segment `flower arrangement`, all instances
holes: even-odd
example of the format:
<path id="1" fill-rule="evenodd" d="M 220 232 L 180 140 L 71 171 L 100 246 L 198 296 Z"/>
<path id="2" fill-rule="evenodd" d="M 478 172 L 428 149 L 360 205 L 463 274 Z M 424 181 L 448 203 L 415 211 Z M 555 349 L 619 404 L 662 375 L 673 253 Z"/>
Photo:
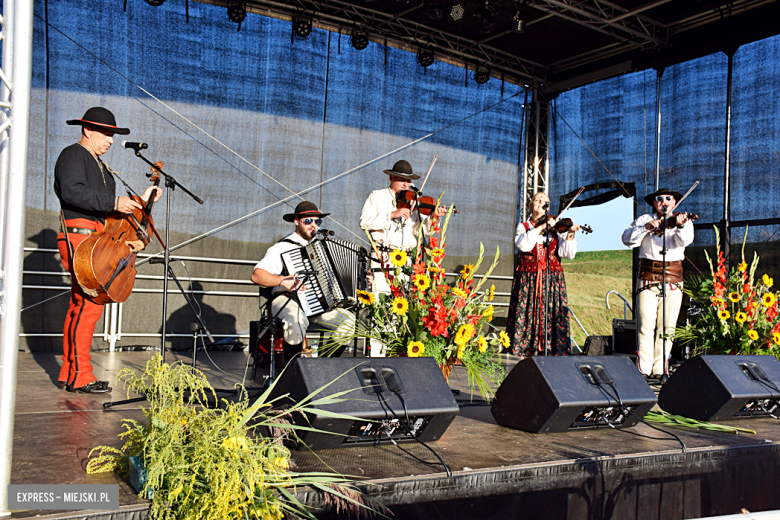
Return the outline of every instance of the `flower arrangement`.
<path id="1" fill-rule="evenodd" d="M 398 250 L 390 252 L 388 262 L 381 266 L 392 292 L 375 297 L 372 293 L 360 291 L 358 297 L 364 324 L 358 327 L 357 334 L 375 339 L 385 344 L 387 356 L 434 357 L 448 380 L 453 365 L 462 364 L 467 369 L 470 391 L 476 387 L 485 399 L 493 393 L 487 381 L 498 384 L 503 379 L 504 370 L 496 360 L 500 345 L 508 346 L 509 338 L 504 331 L 498 332 L 491 324 L 495 308 L 491 303 L 495 290 L 494 286 L 483 292 L 479 292 L 498 263 L 499 251 L 498 246 L 493 261 L 482 280 L 475 284 L 474 276 L 484 259 L 484 248 L 481 243 L 477 263 L 464 266 L 455 282 L 447 283 L 442 265 L 445 255 L 447 226 L 452 212 L 450 208 L 441 226 L 433 211 L 431 215 L 431 235 L 427 243 L 422 243 L 418 234 L 418 247 L 409 252 Z M 372 241 L 377 258 L 381 257 Z"/>
<path id="2" fill-rule="evenodd" d="M 367 511 L 364 496 L 343 485 L 348 481 L 340 475 L 324 473 L 300 473 L 295 471 L 289 451 L 282 443 L 282 438 L 260 437 L 255 430 L 261 426 L 289 432 L 296 427 L 284 422 L 284 416 L 297 410 L 305 410 L 306 401 L 284 411 L 268 411 L 271 404 L 266 402 L 270 388 L 251 405 L 242 388 L 237 402 L 222 401 L 220 407 L 209 406 L 209 397 L 217 401 L 215 392 L 201 372 L 181 363 L 166 365 L 159 354 L 150 359 L 141 375 L 126 367 L 116 377 L 128 387 L 148 398 L 149 406 L 142 409 L 148 424 L 128 419 L 122 421 L 125 431 L 118 436 L 125 441 L 122 449 L 101 445 L 91 450 L 87 468 L 88 473 L 111 472 L 128 472 L 130 457 L 141 457 L 147 479 L 141 494 L 151 498 L 150 519 L 248 519 L 277 520 L 286 516 L 313 517 L 293 494 L 297 486 L 309 486 L 329 494 L 339 509 L 351 509 L 352 514 Z"/>
<path id="3" fill-rule="evenodd" d="M 755 279 L 759 258 L 755 253 L 749 266 L 745 259 L 743 238 L 742 262 L 727 272 L 723 253 L 720 249 L 718 229 L 715 227 L 716 237 L 717 271 L 712 262 L 705 250 L 705 255 L 711 271 L 711 278 L 692 277 L 685 283 L 684 292 L 705 308 L 685 327 L 678 327 L 674 334 L 675 339 L 695 343 L 695 353 L 728 354 L 768 354 L 780 358 L 780 322 L 778 308 L 778 294 L 772 291 L 773 279 L 764 273 L 759 280 Z"/>

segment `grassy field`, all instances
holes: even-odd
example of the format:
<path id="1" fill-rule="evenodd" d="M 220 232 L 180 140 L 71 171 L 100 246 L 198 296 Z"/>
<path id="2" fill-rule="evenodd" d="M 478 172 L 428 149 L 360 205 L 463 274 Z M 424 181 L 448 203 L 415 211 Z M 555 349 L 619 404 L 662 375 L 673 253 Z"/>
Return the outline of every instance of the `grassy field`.
<path id="1" fill-rule="evenodd" d="M 612 335 L 612 318 L 623 318 L 623 301 L 614 295 L 610 296 L 611 311 L 606 308 L 605 299 L 607 292 L 614 289 L 631 302 L 632 253 L 629 249 L 617 251 L 582 252 L 577 254 L 575 260 L 563 260 L 569 305 L 590 335 Z M 583 346 L 586 336 L 572 317 L 570 326 L 573 338 L 578 345 Z M 629 311 L 628 318 L 633 317 Z"/>

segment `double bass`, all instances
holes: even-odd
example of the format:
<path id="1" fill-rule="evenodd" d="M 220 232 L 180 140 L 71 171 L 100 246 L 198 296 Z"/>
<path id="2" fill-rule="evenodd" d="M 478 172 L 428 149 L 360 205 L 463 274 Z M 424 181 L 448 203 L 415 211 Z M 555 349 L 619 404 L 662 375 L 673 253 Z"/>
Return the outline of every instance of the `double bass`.
<path id="1" fill-rule="evenodd" d="M 73 254 L 73 263 L 75 276 L 85 295 L 97 304 L 118 303 L 126 301 L 132 292 L 137 272 L 135 265 L 137 254 L 145 248 L 151 240 L 146 230 L 154 225 L 150 215 L 155 197 L 153 192 L 146 204 L 138 195 L 131 195 L 132 199 L 141 205 L 142 209 L 134 208 L 131 214 L 114 214 L 107 217 L 103 230 L 91 234 L 77 246 Z M 157 169 L 162 169 L 164 163 L 157 161 L 151 169 L 152 173 L 150 178 L 154 186 L 158 186 L 161 176 Z"/>

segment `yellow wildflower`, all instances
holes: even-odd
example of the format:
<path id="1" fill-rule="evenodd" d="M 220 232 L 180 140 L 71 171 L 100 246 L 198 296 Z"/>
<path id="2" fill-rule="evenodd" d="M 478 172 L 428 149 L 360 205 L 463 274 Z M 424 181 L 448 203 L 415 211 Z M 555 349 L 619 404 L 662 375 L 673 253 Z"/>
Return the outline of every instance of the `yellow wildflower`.
<path id="1" fill-rule="evenodd" d="M 477 345 L 480 352 L 482 353 L 486 352 L 486 351 L 488 347 L 488 341 L 484 337 L 480 337 L 477 341 Z"/>
<path id="2" fill-rule="evenodd" d="M 223 441 L 222 446 L 231 449 L 238 450 L 247 451 L 248 447 L 246 438 L 242 436 L 235 436 L 227 438 Z"/>
<path id="3" fill-rule="evenodd" d="M 289 463 L 286 457 L 276 457 L 273 462 L 273 464 L 283 469 L 289 469 Z"/>
<path id="4" fill-rule="evenodd" d="M 723 310 L 719 312 L 718 317 L 722 320 L 726 320 L 730 318 L 730 314 L 729 311 L 725 310 Z"/>
<path id="5" fill-rule="evenodd" d="M 732 292 L 730 293 L 729 293 L 728 297 L 731 302 L 735 302 L 735 303 L 740 301 L 740 295 L 736 292 Z"/>
<path id="6" fill-rule="evenodd" d="M 407 347 L 407 353 L 408 357 L 420 357 L 425 352 L 425 348 L 422 342 L 418 341 L 410 341 Z"/>
<path id="7" fill-rule="evenodd" d="M 360 302 L 366 305 L 370 305 L 374 303 L 376 297 L 371 293 L 367 291 L 362 290 L 358 290 L 357 295 Z"/>
<path id="8" fill-rule="evenodd" d="M 464 266 L 464 267 L 460 272 L 460 273 L 463 278 L 467 278 L 471 276 L 473 272 L 474 268 L 474 264 L 468 264 Z"/>
<path id="9" fill-rule="evenodd" d="M 476 331 L 474 326 L 470 324 L 463 324 L 458 330 L 455 336 L 454 341 L 456 345 L 462 346 L 466 344 L 474 335 Z"/>
<path id="10" fill-rule="evenodd" d="M 774 294 L 770 292 L 763 294 L 762 301 L 762 305 L 767 308 L 772 306 L 775 302 L 776 298 Z"/>
<path id="11" fill-rule="evenodd" d="M 407 262 L 407 254 L 404 250 L 396 249 L 390 253 L 390 260 L 392 264 L 396 267 L 403 267 Z"/>
<path id="12" fill-rule="evenodd" d="M 468 292 L 458 288 L 453 288 L 452 291 L 456 296 L 464 299 L 468 297 L 469 293 Z"/>
<path id="13" fill-rule="evenodd" d="M 401 297 L 396 297 L 393 301 L 391 305 L 392 311 L 395 314 L 401 316 L 406 315 L 409 307 L 409 303 L 405 298 Z"/>
<path id="14" fill-rule="evenodd" d="M 747 268 L 747 263 L 743 261 L 738 266 L 738 271 L 741 272 L 745 272 Z"/>
<path id="15" fill-rule="evenodd" d="M 747 316 L 746 313 L 742 312 L 737 312 L 734 317 L 735 321 L 739 323 L 743 323 L 747 320 Z"/>
<path id="16" fill-rule="evenodd" d="M 461 345 L 459 345 L 457 353 L 457 358 L 461 360 L 465 352 L 466 348 L 465 344 Z"/>
<path id="17" fill-rule="evenodd" d="M 493 301 L 495 293 L 495 285 L 491 285 L 490 289 L 488 293 L 488 301 Z"/>
<path id="18" fill-rule="evenodd" d="M 766 288 L 771 288 L 773 284 L 773 279 L 766 274 L 765 273 L 762 277 L 762 278 L 763 283 L 768 287 Z"/>
<path id="19" fill-rule="evenodd" d="M 494 308 L 491 304 L 484 312 L 482 316 L 488 320 L 489 322 L 492 321 L 494 312 Z"/>
<path id="20" fill-rule="evenodd" d="M 749 330 L 747 333 L 749 338 L 754 341 L 758 339 L 759 335 L 758 334 L 755 330 Z"/>
<path id="21" fill-rule="evenodd" d="M 509 336 L 505 331 L 501 331 L 499 335 L 501 345 L 505 347 L 505 348 L 509 348 L 511 343 L 510 337 Z"/>
<path id="22" fill-rule="evenodd" d="M 426 275 L 422 274 L 418 274 L 413 278 L 413 282 L 416 287 L 421 291 L 427 290 L 430 286 L 430 278 Z"/>

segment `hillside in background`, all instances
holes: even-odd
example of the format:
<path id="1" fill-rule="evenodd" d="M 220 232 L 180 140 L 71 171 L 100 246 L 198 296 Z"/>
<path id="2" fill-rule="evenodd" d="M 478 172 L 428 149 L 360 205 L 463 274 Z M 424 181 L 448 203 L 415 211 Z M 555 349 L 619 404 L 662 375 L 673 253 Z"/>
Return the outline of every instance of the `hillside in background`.
<path id="1" fill-rule="evenodd" d="M 562 261 L 565 274 L 569 305 L 572 310 L 590 335 L 612 335 L 612 318 L 623 318 L 623 301 L 614 295 L 610 296 L 611 311 L 606 308 L 605 297 L 610 290 L 616 290 L 631 302 L 632 264 L 632 251 L 627 249 L 618 251 L 579 252 L 575 259 Z M 586 335 L 572 317 L 570 325 L 574 341 L 580 346 L 584 345 Z M 627 317 L 632 318 L 630 310 Z"/>

